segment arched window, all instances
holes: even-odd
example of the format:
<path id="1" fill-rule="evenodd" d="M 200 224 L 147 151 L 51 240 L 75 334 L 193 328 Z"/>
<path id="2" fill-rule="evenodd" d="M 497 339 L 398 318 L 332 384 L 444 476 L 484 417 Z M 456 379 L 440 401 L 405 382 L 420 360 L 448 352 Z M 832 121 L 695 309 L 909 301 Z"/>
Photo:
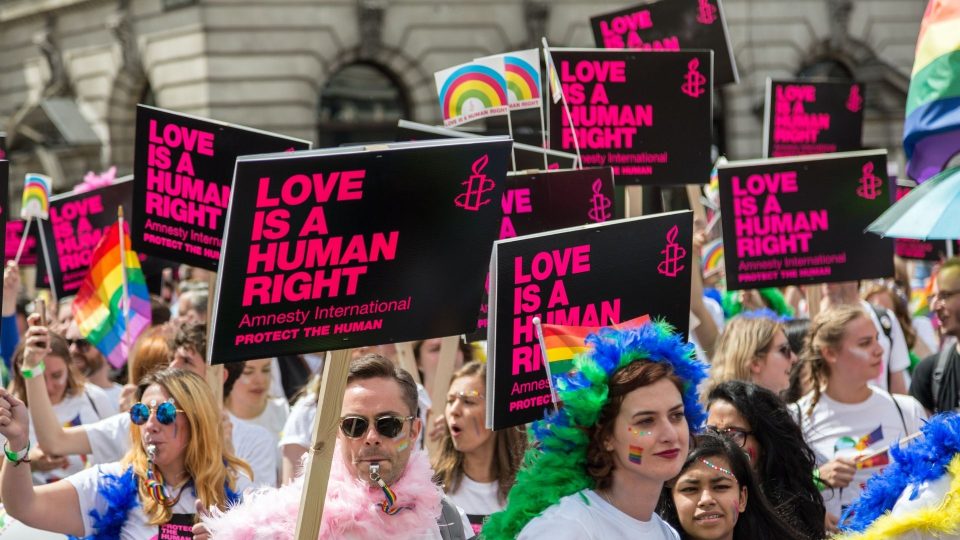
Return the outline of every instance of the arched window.
<path id="1" fill-rule="evenodd" d="M 358 62 L 345 66 L 331 76 L 320 95 L 317 129 L 318 148 L 337 146 L 347 143 L 393 141 L 398 119 L 409 117 L 408 99 L 401 85 L 393 76 L 374 64 Z"/>

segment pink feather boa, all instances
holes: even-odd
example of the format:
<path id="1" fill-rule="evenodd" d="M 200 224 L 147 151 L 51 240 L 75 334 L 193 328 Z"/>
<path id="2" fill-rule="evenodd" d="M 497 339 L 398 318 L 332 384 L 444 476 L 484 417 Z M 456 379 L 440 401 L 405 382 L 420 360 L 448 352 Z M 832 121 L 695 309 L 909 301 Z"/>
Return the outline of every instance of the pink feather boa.
<path id="1" fill-rule="evenodd" d="M 431 481 L 434 475 L 425 452 L 416 449 L 412 452 L 403 476 L 390 487 L 396 492 L 398 504 L 409 508 L 391 516 L 383 512 L 378 504 L 385 499 L 382 490 L 372 488 L 349 475 L 342 461 L 339 443 L 335 451 L 319 535 L 320 539 L 354 538 L 359 539 L 408 538 L 425 533 L 432 527 L 437 527 L 437 519 L 441 513 L 442 489 Z M 243 540 L 286 540 L 294 537 L 303 485 L 302 474 L 291 483 L 280 488 L 268 488 L 244 494 L 243 502 L 225 512 L 216 511 L 204 520 L 214 539 Z"/>

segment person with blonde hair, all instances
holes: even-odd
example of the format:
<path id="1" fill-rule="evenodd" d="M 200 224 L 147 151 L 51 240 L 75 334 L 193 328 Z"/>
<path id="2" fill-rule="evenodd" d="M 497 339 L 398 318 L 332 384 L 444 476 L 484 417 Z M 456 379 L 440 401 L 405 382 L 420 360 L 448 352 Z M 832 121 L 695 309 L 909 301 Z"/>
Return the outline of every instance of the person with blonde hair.
<path id="1" fill-rule="evenodd" d="M 465 511 L 475 533 L 479 534 L 485 517 L 504 508 L 508 494 L 513 485 L 526 447 L 524 433 L 514 427 L 494 432 L 486 427 L 486 364 L 474 361 L 468 363 L 454 373 L 447 395 L 444 413 L 445 429 L 437 455 L 432 460 L 437 479 L 452 502 Z"/>
<path id="2" fill-rule="evenodd" d="M 804 361 L 809 362 L 814 389 L 798 401 L 794 409 L 805 440 L 814 451 L 818 468 L 816 474 L 825 487 L 821 490 L 826 508 L 828 532 L 834 532 L 844 509 L 859 497 L 862 486 L 871 475 L 891 462 L 888 446 L 918 431 L 925 415 L 922 406 L 913 397 L 892 394 L 871 384 L 884 369 L 883 349 L 878 341 L 878 333 L 870 316 L 857 304 L 835 306 L 820 313 L 812 323 L 803 352 Z"/>
<path id="3" fill-rule="evenodd" d="M 797 359 L 790 347 L 783 325 L 772 312 L 751 312 L 734 317 L 726 326 L 718 341 L 712 364 L 710 382 L 714 385 L 736 380 L 754 383 L 778 394 L 786 390 L 790 384 L 790 372 Z"/>
<path id="4" fill-rule="evenodd" d="M 28 415 L 22 402 L 8 392 L 0 391 L 0 433 L 7 438 L 6 459 L 11 462 L 4 472 L 0 488 L 6 511 L 13 517 L 32 527 L 75 536 L 118 537 L 134 539 L 165 538 L 191 529 L 198 500 L 205 506 L 226 507 L 239 499 L 238 495 L 249 483 L 250 468 L 224 447 L 217 404 L 206 382 L 194 373 L 169 368 L 146 377 L 137 387 L 137 402 L 131 408 L 130 449 L 121 461 L 89 468 L 62 481 L 36 488 L 30 483 L 27 467 L 21 467 L 28 449 L 29 429 Z M 41 354 L 44 349 L 35 341 L 32 346 Z"/>

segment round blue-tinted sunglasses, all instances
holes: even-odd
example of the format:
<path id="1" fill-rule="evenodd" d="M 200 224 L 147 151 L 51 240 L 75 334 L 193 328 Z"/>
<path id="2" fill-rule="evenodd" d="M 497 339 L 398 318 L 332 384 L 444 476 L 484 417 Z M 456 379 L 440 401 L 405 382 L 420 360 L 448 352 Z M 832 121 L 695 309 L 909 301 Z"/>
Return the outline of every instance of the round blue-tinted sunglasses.
<path id="1" fill-rule="evenodd" d="M 152 401 L 149 407 L 142 403 L 135 403 L 130 410 L 130 417 L 132 422 L 137 425 L 143 425 L 148 421 L 151 415 L 155 412 L 157 421 L 164 425 L 172 424 L 176 419 L 177 412 L 185 412 L 176 408 L 172 400 L 161 403 L 157 406 L 156 401 Z"/>

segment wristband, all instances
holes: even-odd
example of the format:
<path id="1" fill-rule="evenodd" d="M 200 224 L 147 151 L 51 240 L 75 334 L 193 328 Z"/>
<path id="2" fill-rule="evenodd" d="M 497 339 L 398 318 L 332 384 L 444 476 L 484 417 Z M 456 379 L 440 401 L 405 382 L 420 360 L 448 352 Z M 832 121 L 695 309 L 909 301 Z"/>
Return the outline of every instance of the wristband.
<path id="1" fill-rule="evenodd" d="M 18 452 L 14 452 L 9 449 L 8 442 L 4 442 L 3 449 L 7 459 L 12 462 L 17 466 L 21 463 L 28 463 L 31 461 L 27 458 L 30 448 L 30 444 L 28 440 L 27 446 Z"/>
<path id="2" fill-rule="evenodd" d="M 820 477 L 820 473 L 819 468 L 814 467 L 813 476 L 814 483 L 818 490 L 822 491 L 826 490 L 829 486 Z"/>
<path id="3" fill-rule="evenodd" d="M 21 366 L 20 372 L 24 379 L 31 379 L 39 376 L 43 374 L 45 370 L 45 365 L 42 360 L 34 367 Z"/>

